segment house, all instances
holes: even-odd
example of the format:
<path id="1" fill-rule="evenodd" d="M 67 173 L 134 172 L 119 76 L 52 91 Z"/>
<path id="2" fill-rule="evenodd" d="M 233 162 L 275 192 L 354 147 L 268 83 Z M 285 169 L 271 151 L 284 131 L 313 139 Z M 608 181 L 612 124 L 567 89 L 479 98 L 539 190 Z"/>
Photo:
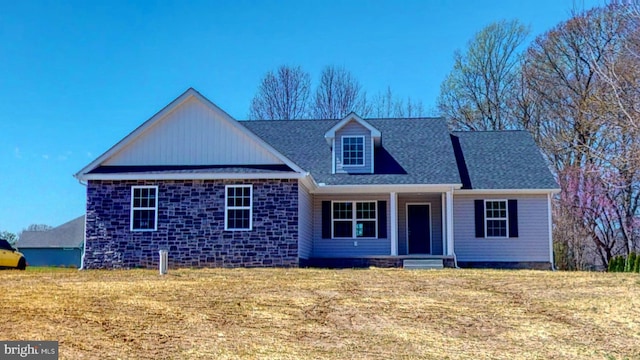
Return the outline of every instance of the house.
<path id="1" fill-rule="evenodd" d="M 521 131 L 487 132 L 450 132 L 441 118 L 401 119 L 364 119 L 353 113 L 337 120 L 237 121 L 192 88 L 188 90 L 75 175 L 87 188 L 86 230 L 84 268 L 157 267 L 159 250 L 168 250 L 171 267 L 356 266 L 399 266 L 430 259 L 443 265 L 542 268 L 552 267 L 551 198 L 559 189 L 529 133 Z"/>
<path id="2" fill-rule="evenodd" d="M 28 262 L 29 266 L 57 266 L 80 267 L 84 242 L 85 226 L 85 216 L 81 216 L 77 218 L 59 226 L 45 231 L 23 231 L 17 241 L 16 246 L 24 255 Z"/>

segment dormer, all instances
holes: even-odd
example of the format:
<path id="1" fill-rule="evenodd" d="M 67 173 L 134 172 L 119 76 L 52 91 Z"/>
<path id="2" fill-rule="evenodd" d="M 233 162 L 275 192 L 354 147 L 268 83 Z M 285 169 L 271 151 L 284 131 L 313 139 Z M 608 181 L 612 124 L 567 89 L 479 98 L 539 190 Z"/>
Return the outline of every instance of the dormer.
<path id="1" fill-rule="evenodd" d="M 352 112 L 340 121 L 325 133 L 325 138 L 332 150 L 332 173 L 365 174 L 370 174 L 374 173 L 374 148 L 381 145 L 381 132 L 359 116 Z"/>

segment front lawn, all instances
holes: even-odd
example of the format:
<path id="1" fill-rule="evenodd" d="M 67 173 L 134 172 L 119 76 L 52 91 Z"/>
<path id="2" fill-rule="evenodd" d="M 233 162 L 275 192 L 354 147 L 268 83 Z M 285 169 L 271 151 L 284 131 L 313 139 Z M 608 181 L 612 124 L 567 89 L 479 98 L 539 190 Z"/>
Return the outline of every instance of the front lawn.
<path id="1" fill-rule="evenodd" d="M 407 271 L 399 269 L 335 270 L 297 269 L 234 269 L 172 270 L 164 277 L 151 270 L 106 271 L 80 271 L 68 269 L 38 269 L 34 271 L 0 271 L 0 316 L 0 340 L 59 340 L 61 359 L 210 359 L 214 358 L 283 359 L 319 358 L 340 359 L 428 358 L 432 359 L 640 359 L 640 277 L 636 274 L 627 274 L 473 270 Z"/>

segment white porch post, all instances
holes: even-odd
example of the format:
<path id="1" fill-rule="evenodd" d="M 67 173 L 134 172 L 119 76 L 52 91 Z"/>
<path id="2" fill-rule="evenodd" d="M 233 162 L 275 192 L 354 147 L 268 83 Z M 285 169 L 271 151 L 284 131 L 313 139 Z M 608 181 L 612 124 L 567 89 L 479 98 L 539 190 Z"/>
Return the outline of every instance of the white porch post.
<path id="1" fill-rule="evenodd" d="M 448 253 L 447 232 L 447 225 L 446 218 L 447 220 L 446 211 L 446 203 L 445 192 L 441 193 L 441 220 L 442 236 L 441 240 L 443 248 L 443 255 L 447 255 Z"/>
<path id="2" fill-rule="evenodd" d="M 447 251 L 447 255 L 454 255 L 454 248 L 453 225 L 454 227 L 453 220 L 453 189 L 446 192 L 446 225 Z"/>
<path id="3" fill-rule="evenodd" d="M 397 212 L 397 192 L 390 192 L 390 200 L 389 204 L 390 208 L 390 230 L 391 252 L 391 256 L 398 256 L 398 244 L 397 217 L 398 219 Z"/>

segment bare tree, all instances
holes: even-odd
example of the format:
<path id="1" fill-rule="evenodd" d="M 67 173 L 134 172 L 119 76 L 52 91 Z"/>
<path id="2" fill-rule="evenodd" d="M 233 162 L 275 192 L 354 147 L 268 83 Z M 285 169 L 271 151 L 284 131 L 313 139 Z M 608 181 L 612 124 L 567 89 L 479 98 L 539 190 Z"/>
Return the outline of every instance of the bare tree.
<path id="1" fill-rule="evenodd" d="M 315 93 L 315 105 L 313 112 L 315 118 L 322 119 L 334 119 L 343 117 L 352 111 L 361 115 L 363 103 L 363 94 L 361 94 L 361 86 L 357 80 L 344 67 L 328 66 L 323 69 L 321 74 L 320 81 Z"/>
<path id="2" fill-rule="evenodd" d="M 516 20 L 511 21 L 502 21 L 491 24 L 476 34 L 464 53 L 457 51 L 454 56 L 454 68 L 441 85 L 440 95 L 437 102 L 441 114 L 449 121 L 450 127 L 455 130 L 500 130 L 518 127 L 518 122 L 514 121 L 515 98 L 519 90 L 520 64 L 521 57 L 519 50 L 529 33 L 529 29 Z"/>
<path id="3" fill-rule="evenodd" d="M 32 224 L 28 226 L 22 231 L 32 231 L 37 232 L 46 231 L 52 229 L 53 227 L 49 225 L 43 224 Z"/>
<path id="4" fill-rule="evenodd" d="M 2 239 L 7 240 L 11 245 L 15 244 L 18 239 L 18 235 L 15 234 L 11 232 L 4 230 L 2 231 L 0 231 L 0 239 Z"/>
<path id="5" fill-rule="evenodd" d="M 249 118 L 255 120 L 259 119 L 274 120 L 280 119 L 284 120 L 299 119 L 308 117 L 310 86 L 310 75 L 304 71 L 300 66 L 280 66 L 275 72 L 269 71 L 262 80 L 257 92 L 252 101 L 250 111 Z"/>
<path id="6" fill-rule="evenodd" d="M 624 110 L 633 102 L 626 93 L 634 94 L 633 87 L 627 83 L 635 83 L 635 93 L 640 76 L 638 60 L 624 54 L 623 50 L 632 32 L 618 3 L 580 13 L 535 40 L 528 50 L 524 67 L 524 90 L 522 99 L 534 109 L 523 123 L 534 135 L 543 152 L 554 168 L 563 191 L 554 229 L 560 240 L 567 233 L 581 234 L 580 238 L 588 243 L 567 242 L 568 254 L 578 254 L 578 249 L 593 248 L 602 265 L 606 265 L 611 256 L 632 251 L 640 246 L 639 231 L 640 173 L 639 162 L 632 159 L 640 150 L 640 138 L 633 129 L 632 122 Z M 613 72 L 623 70 L 626 80 L 618 85 L 619 92 L 612 91 Z"/>
<path id="7" fill-rule="evenodd" d="M 422 102 L 409 97 L 405 100 L 395 97 L 389 87 L 384 93 L 378 93 L 371 98 L 362 88 L 360 84 L 352 74 L 342 67 L 328 66 L 322 72 L 319 84 L 315 92 L 315 101 L 311 104 L 309 100 L 310 86 L 310 76 L 299 67 L 281 66 L 276 72 L 270 71 L 265 75 L 251 104 L 249 118 L 253 120 L 265 119 L 274 120 L 278 119 L 287 120 L 308 118 L 312 116 L 319 119 L 334 119 L 343 117 L 352 111 L 363 117 L 391 118 L 418 117 L 426 116 L 426 112 Z"/>
<path id="8" fill-rule="evenodd" d="M 422 117 L 427 115 L 422 102 L 418 100 L 413 100 L 409 96 L 406 101 L 406 102 L 400 98 L 395 97 L 390 87 L 387 87 L 387 90 L 383 93 L 380 92 L 373 96 L 371 101 L 368 103 L 370 106 L 370 116 L 380 118 L 403 118 Z"/>

